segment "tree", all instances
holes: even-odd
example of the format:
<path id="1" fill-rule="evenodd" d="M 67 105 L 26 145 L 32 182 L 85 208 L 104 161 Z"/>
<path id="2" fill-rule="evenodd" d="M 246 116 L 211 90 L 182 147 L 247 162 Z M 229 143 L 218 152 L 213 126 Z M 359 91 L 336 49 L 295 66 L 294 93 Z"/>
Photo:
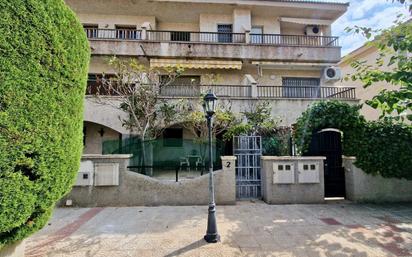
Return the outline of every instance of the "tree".
<path id="1" fill-rule="evenodd" d="M 114 76 L 110 77 L 103 75 L 100 85 L 95 89 L 94 100 L 101 104 L 109 105 L 126 113 L 128 117 L 125 119 L 121 119 L 122 124 L 128 128 L 130 132 L 139 135 L 141 142 L 142 155 L 140 160 L 143 167 L 147 164 L 146 159 L 146 145 L 145 141 L 157 138 L 165 128 L 172 125 L 177 122 L 176 118 L 178 113 L 178 103 L 174 103 L 161 98 L 160 93 L 162 89 L 174 81 L 183 71 L 180 67 L 168 68 L 161 70 L 149 68 L 135 59 L 121 59 L 113 56 L 109 61 L 110 66 L 115 70 Z"/>
<path id="2" fill-rule="evenodd" d="M 180 117 L 181 125 L 189 131 L 193 135 L 195 139 L 195 143 L 199 144 L 199 149 L 201 156 L 205 157 L 206 153 L 206 149 L 208 138 L 208 129 L 204 111 L 202 106 L 203 102 L 203 96 L 199 97 L 201 98 L 190 101 L 185 101 L 181 102 L 180 107 Z M 231 110 L 231 106 L 228 104 L 220 103 L 217 107 L 216 112 L 213 118 L 212 134 L 216 136 L 217 135 L 221 135 L 231 128 L 234 124 L 238 123 L 238 119 L 235 114 Z"/>
<path id="3" fill-rule="evenodd" d="M 248 109 L 241 112 L 242 116 L 239 122 L 233 126 L 226 132 L 224 136 L 226 140 L 230 139 L 234 136 L 243 135 L 263 135 L 270 134 L 276 131 L 279 124 L 279 120 L 273 118 L 271 114 L 272 109 L 269 102 L 258 102 L 260 103 L 250 105 Z"/>
<path id="4" fill-rule="evenodd" d="M 369 28 L 355 26 L 354 28 L 346 28 L 348 32 L 354 31 L 363 35 L 369 40 L 375 32 L 381 34 L 369 43 L 378 49 L 379 55 L 374 64 L 369 64 L 364 61 L 354 60 L 351 65 L 357 71 L 349 77 L 353 80 L 358 80 L 362 81 L 365 88 L 373 86 L 376 82 L 386 82 L 399 88 L 395 90 L 384 89 L 370 100 L 366 101 L 367 104 L 376 109 L 381 109 L 381 119 L 388 119 L 400 121 L 407 119 L 412 121 L 412 24 L 411 20 L 404 22 L 398 20 L 392 28 L 381 30 L 373 30 Z M 386 63 L 385 59 L 390 59 Z"/>
<path id="5" fill-rule="evenodd" d="M 82 150 L 83 103 L 87 77 L 90 50 L 86 36 L 80 23 L 73 12 L 65 4 L 63 0 L 26 1 L 18 0 L 10 1 L 0 0 L 0 165 L 0 249 L 5 245 L 24 238 L 43 227 L 47 222 L 56 202 L 70 190 L 78 171 Z"/>

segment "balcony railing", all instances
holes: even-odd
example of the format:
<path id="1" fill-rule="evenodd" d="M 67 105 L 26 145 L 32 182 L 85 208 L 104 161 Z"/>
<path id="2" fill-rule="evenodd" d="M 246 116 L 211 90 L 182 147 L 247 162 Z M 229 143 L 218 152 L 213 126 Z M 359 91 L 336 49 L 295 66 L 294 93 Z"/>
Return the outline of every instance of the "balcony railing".
<path id="1" fill-rule="evenodd" d="M 209 90 L 211 90 L 219 97 L 248 98 L 259 98 L 263 99 L 278 98 L 295 98 L 318 99 L 356 99 L 355 88 L 353 87 L 324 87 L 302 86 L 280 86 L 262 85 L 255 86 L 257 94 L 252 94 L 252 86 L 248 85 L 247 86 L 239 85 L 169 85 L 161 88 L 160 95 L 166 97 L 197 97 L 205 93 Z"/>
<path id="2" fill-rule="evenodd" d="M 353 87 L 324 87 L 302 86 L 257 86 L 258 97 L 261 98 L 328 98 L 351 99 L 356 99 L 355 88 Z"/>
<path id="3" fill-rule="evenodd" d="M 317 36 L 295 35 L 291 35 L 269 34 L 250 34 L 250 38 L 251 44 L 275 45 L 288 45 L 305 46 L 328 47 L 339 47 L 338 37 L 324 36 Z"/>
<path id="4" fill-rule="evenodd" d="M 116 40 L 114 39 L 123 40 L 141 40 L 141 30 L 131 29 L 110 29 L 86 28 L 84 29 L 86 33 L 86 34 L 89 39 L 111 39 Z"/>
<path id="5" fill-rule="evenodd" d="M 147 33 L 147 40 L 152 41 L 168 41 L 181 42 L 204 43 L 246 43 L 246 38 L 245 33 L 234 33 L 212 32 L 201 32 L 179 31 L 172 31 L 149 30 Z"/>
<path id="6" fill-rule="evenodd" d="M 251 97 L 251 86 L 235 85 L 168 85 L 162 87 L 160 91 L 160 96 L 173 97 L 198 97 L 203 94 L 206 94 L 207 91 L 211 90 L 219 97 Z"/>
<path id="7" fill-rule="evenodd" d="M 111 29 L 89 28 L 85 28 L 85 31 L 88 38 L 92 40 L 96 39 L 113 40 L 138 40 L 158 42 L 182 42 L 199 43 L 232 44 L 270 45 L 281 46 L 303 46 L 326 47 L 339 47 L 338 37 L 326 36 L 287 35 L 277 34 L 259 34 L 237 33 L 211 32 L 176 31 L 152 30 L 145 31 L 132 29 Z"/>

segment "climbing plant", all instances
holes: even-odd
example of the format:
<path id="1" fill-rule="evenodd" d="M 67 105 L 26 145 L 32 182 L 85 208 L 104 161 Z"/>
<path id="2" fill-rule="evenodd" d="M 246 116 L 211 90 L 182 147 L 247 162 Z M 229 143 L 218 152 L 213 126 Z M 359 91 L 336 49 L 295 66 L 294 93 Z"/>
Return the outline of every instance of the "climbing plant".
<path id="1" fill-rule="evenodd" d="M 365 121 L 364 117 L 359 115 L 360 105 L 350 105 L 346 103 L 338 101 L 322 101 L 315 103 L 302 114 L 298 119 L 295 127 L 294 138 L 299 152 L 303 152 L 307 150 L 311 141 L 312 134 L 326 128 L 335 128 L 341 130 L 343 133 L 343 154 L 353 156 L 356 152 L 356 146 L 352 143 L 357 141 L 362 135 L 362 131 Z"/>
<path id="2" fill-rule="evenodd" d="M 0 0 L 0 151 L 0 248 L 15 241 L 20 240 L 43 227 L 49 218 L 55 203 L 70 190 L 78 170 L 82 149 L 82 135 L 83 103 L 86 84 L 90 52 L 87 39 L 82 27 L 75 15 L 65 4 L 63 0 L 24 1 L 20 0 Z"/>
<path id="3" fill-rule="evenodd" d="M 294 132 L 295 141 L 300 152 L 307 150 L 313 134 L 325 128 L 335 128 L 343 131 L 343 154 L 349 156 L 355 156 L 357 159 L 355 164 L 368 174 L 379 175 L 386 177 L 412 179 L 412 128 L 407 125 L 390 121 L 366 121 L 359 113 L 360 106 L 352 106 L 346 103 L 335 101 L 316 102 L 306 110 L 298 120 Z"/>

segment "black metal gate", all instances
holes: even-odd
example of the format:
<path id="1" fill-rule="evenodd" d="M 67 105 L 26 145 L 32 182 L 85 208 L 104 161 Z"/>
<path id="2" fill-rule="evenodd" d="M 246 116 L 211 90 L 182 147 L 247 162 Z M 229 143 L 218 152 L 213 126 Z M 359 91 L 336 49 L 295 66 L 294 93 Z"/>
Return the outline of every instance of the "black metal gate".
<path id="1" fill-rule="evenodd" d="M 252 199 L 261 198 L 261 166 L 262 144 L 260 136 L 236 136 L 233 140 L 233 154 L 237 157 L 236 164 L 236 195 L 237 199 Z"/>
<path id="2" fill-rule="evenodd" d="M 342 144 L 341 133 L 337 131 L 333 130 L 325 130 L 314 134 L 308 151 L 305 155 L 310 156 L 325 156 L 326 160 L 324 164 L 325 195 L 325 197 L 345 197 L 345 180 L 344 169 L 342 163 Z"/>

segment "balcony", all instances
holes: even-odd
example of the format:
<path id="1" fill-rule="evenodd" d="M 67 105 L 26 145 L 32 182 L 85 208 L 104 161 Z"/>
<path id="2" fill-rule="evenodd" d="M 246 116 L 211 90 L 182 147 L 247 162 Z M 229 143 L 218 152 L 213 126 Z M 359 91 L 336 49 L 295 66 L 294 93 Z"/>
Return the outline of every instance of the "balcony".
<path id="1" fill-rule="evenodd" d="M 114 55 L 141 56 L 173 58 L 179 57 L 184 58 L 190 57 L 197 58 L 217 58 L 283 61 L 306 62 L 323 62 L 328 63 L 340 61 L 340 50 L 338 37 L 294 35 L 267 34 L 233 33 L 205 32 L 177 31 L 144 30 L 122 29 L 107 29 L 87 28 L 85 31 L 95 55 Z"/>
<path id="2" fill-rule="evenodd" d="M 229 98 L 239 98 L 276 99 L 280 98 L 291 99 L 331 99 L 356 100 L 355 87 L 328 87 L 298 86 L 282 86 L 260 85 L 168 85 L 160 89 L 160 96 L 167 98 L 168 97 L 178 98 L 181 97 L 197 97 L 205 93 L 209 90 L 212 90 L 218 97 Z"/>
<path id="3" fill-rule="evenodd" d="M 350 104 L 358 104 L 355 93 L 355 88 L 351 87 L 312 87 L 272 86 L 268 85 L 264 86 L 258 85 L 169 85 L 161 88 L 159 93 L 161 98 L 170 101 L 177 101 L 183 98 L 196 98 L 205 93 L 210 89 L 213 90 L 218 97 L 220 102 L 226 104 L 230 101 L 229 105 L 232 111 L 237 113 L 245 111 L 245 108 L 260 100 L 270 101 L 273 117 L 278 117 L 281 121 L 281 125 L 289 125 L 295 123 L 297 118 L 302 114 L 313 101 L 320 100 L 337 100 L 344 101 Z M 85 97 L 85 120 L 107 126 L 123 133 L 127 133 L 126 129 L 113 117 L 125 117 L 126 113 L 123 113 L 113 106 L 120 103 L 120 99 L 115 96 L 105 98 L 105 101 L 110 101 L 112 104 L 106 105 L 97 104 L 93 99 L 95 97 L 90 95 Z M 90 85 L 87 93 L 92 91 Z"/>

